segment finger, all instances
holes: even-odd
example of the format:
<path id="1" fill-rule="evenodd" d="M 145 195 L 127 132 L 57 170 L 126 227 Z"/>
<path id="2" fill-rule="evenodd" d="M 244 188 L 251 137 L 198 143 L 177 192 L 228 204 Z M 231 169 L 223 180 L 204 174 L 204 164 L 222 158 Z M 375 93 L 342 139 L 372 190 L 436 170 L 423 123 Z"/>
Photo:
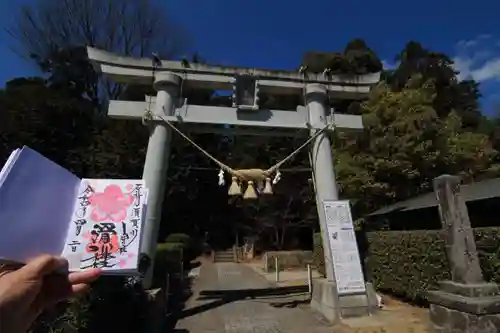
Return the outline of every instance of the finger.
<path id="1" fill-rule="evenodd" d="M 16 270 L 17 270 L 25 265 L 15 262 L 6 261 L 2 264 L 0 264 L 0 273 L 3 272 L 7 271 L 8 272 Z"/>
<path id="2" fill-rule="evenodd" d="M 90 290 L 90 286 L 88 284 L 82 283 L 80 284 L 76 284 L 72 286 L 72 296 L 79 296 L 89 291 Z"/>
<path id="3" fill-rule="evenodd" d="M 85 283 L 85 284 L 90 283 L 94 281 L 101 276 L 101 270 L 97 269 L 91 269 L 86 271 L 70 273 L 68 279 L 69 277 L 69 282 L 73 285 Z"/>
<path id="4" fill-rule="evenodd" d="M 0 278 L 5 275 L 14 271 L 20 267 L 13 267 L 12 265 L 2 264 L 4 265 L 0 265 Z"/>
<path id="5" fill-rule="evenodd" d="M 40 301 L 42 306 L 52 305 L 71 296 L 72 292 L 72 285 L 69 283 L 67 275 L 57 274 L 52 274 L 47 276 L 43 280 L 43 285 L 38 297 Z"/>
<path id="6" fill-rule="evenodd" d="M 47 275 L 43 280 L 44 281 L 42 289 L 38 296 L 34 306 L 37 309 L 44 309 L 49 306 L 51 306 L 59 302 L 87 291 L 90 287 L 88 284 L 99 277 L 101 271 L 97 269 L 87 271 L 74 273 L 68 275 L 54 274 Z"/>
<path id="7" fill-rule="evenodd" d="M 40 279 L 49 274 L 55 272 L 55 271 L 68 265 L 67 261 L 63 258 L 47 255 L 42 255 L 33 260 L 29 262 L 19 270 L 19 276 L 25 279 L 32 280 Z"/>

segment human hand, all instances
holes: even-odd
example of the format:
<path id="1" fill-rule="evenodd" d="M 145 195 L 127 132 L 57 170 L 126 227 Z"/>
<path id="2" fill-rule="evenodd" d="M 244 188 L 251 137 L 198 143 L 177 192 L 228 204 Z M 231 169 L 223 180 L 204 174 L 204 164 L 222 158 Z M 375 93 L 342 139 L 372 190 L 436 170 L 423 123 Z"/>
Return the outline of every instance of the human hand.
<path id="1" fill-rule="evenodd" d="M 43 255 L 35 259 L 19 269 L 15 270 L 7 267 L 0 270 L 0 333 L 25 333 L 41 312 L 61 301 L 82 293 L 89 289 L 89 283 L 97 279 L 101 272 L 98 268 L 81 272 L 66 274 L 60 274 L 58 270 L 67 266 L 67 261 L 62 258 L 47 255 Z"/>

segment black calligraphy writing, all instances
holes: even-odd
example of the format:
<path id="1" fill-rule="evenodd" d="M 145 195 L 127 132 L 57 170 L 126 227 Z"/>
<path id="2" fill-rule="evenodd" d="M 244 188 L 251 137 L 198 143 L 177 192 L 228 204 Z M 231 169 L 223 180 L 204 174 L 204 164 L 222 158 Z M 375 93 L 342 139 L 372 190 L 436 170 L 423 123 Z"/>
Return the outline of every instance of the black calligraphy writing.
<path id="1" fill-rule="evenodd" d="M 72 241 L 72 242 L 67 245 L 70 246 L 72 252 L 76 252 L 76 251 L 78 247 L 81 243 L 75 240 Z"/>

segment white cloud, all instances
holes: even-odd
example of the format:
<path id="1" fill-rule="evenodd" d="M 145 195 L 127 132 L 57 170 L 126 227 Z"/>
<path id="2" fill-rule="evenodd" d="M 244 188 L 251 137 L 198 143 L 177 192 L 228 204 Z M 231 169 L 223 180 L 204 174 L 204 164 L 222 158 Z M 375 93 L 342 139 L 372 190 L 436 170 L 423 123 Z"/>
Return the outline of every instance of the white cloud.
<path id="1" fill-rule="evenodd" d="M 457 55 L 453 58 L 454 64 L 454 68 L 459 72 L 458 79 L 465 79 L 472 78 L 479 82 L 482 82 L 490 80 L 500 80 L 500 41 L 495 42 L 491 41 L 492 35 L 484 34 L 473 40 L 462 40 L 457 43 Z"/>
<path id="2" fill-rule="evenodd" d="M 500 79 L 500 56 L 489 60 L 479 67 L 471 71 L 471 77 L 472 77 L 479 82 L 488 80 L 493 79 Z"/>
<path id="3" fill-rule="evenodd" d="M 391 62 L 386 60 L 382 60 L 382 64 L 384 69 L 388 70 L 392 70 L 397 68 L 399 64 L 400 63 L 395 62 Z"/>
<path id="4" fill-rule="evenodd" d="M 482 35 L 478 35 L 475 39 L 469 40 L 462 40 L 457 43 L 457 47 L 461 49 L 465 49 L 474 47 L 483 42 L 486 40 L 493 38 L 491 34 L 480 34 Z"/>
<path id="5" fill-rule="evenodd" d="M 489 39 L 493 37 L 491 34 L 482 34 L 478 36 L 478 39 Z"/>
<path id="6" fill-rule="evenodd" d="M 477 45 L 478 41 L 476 40 L 462 40 L 457 43 L 457 45 L 461 48 L 467 48 L 472 47 L 476 45 Z"/>

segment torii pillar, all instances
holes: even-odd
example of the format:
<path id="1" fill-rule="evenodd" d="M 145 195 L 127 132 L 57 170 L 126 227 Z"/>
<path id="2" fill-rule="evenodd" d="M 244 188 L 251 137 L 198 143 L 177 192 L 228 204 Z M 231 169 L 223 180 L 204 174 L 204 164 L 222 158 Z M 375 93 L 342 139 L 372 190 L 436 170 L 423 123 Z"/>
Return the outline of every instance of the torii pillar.
<path id="1" fill-rule="evenodd" d="M 311 149 L 311 167 L 313 171 L 313 178 L 314 188 L 316 195 L 316 201 L 321 231 L 325 254 L 325 268 L 327 280 L 335 284 L 335 276 L 332 261 L 332 254 L 329 245 L 329 241 L 326 226 L 326 219 L 324 210 L 322 204 L 324 200 L 338 200 L 338 192 L 334 168 L 331 144 L 327 131 L 317 137 L 313 142 Z M 325 86 L 318 84 L 308 84 L 306 87 L 306 103 L 309 110 L 309 121 L 313 128 L 327 125 L 326 112 L 326 104 L 328 96 Z M 311 129 L 311 135 L 314 135 L 317 129 Z"/>
<path id="2" fill-rule="evenodd" d="M 326 280 L 313 280 L 313 294 L 311 302 L 311 307 L 322 314 L 333 323 L 346 316 L 360 316 L 370 314 L 377 304 L 375 292 L 371 284 L 367 283 L 365 292 L 356 294 L 338 295 L 337 286 L 328 231 L 325 210 L 323 205 L 325 201 L 335 201 L 339 199 L 338 190 L 334 168 L 332 148 L 328 133 L 326 131 L 314 139 L 311 149 L 311 167 L 313 171 L 313 182 L 315 187 L 316 201 L 324 251 L 325 261 Z M 309 121 L 312 128 L 311 136 L 319 129 L 328 123 L 327 116 L 330 111 L 328 107 L 328 91 L 325 85 L 314 83 L 306 85 L 306 103 L 309 113 Z"/>
<path id="3" fill-rule="evenodd" d="M 148 189 L 148 206 L 146 212 L 146 216 L 142 231 L 140 251 L 142 256 L 140 266 L 141 270 L 146 270 L 143 282 L 148 287 L 151 283 L 153 270 L 151 266 L 154 261 L 154 256 L 156 251 L 157 237 L 159 229 L 162 212 L 162 208 L 166 186 L 167 173 L 169 163 L 171 139 L 171 129 L 163 122 L 151 122 L 149 126 L 150 133 L 143 173 L 143 178 Z M 157 91 L 157 95 L 155 105 L 153 111 L 153 115 L 163 115 L 170 116 L 174 114 L 181 81 L 180 77 L 172 73 L 165 72 L 161 72 L 156 75 L 154 83 L 154 87 Z"/>

